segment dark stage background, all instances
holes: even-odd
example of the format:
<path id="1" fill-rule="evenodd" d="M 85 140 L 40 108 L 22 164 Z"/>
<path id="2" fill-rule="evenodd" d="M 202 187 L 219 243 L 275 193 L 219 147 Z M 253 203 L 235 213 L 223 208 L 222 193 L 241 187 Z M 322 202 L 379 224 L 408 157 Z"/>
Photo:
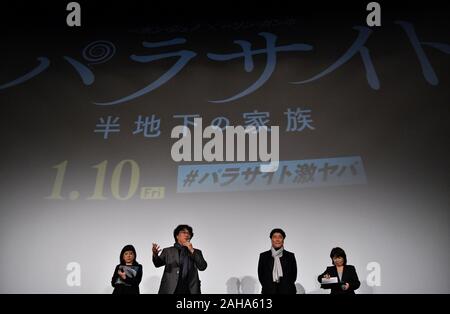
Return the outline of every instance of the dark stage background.
<path id="1" fill-rule="evenodd" d="M 156 293 L 163 272 L 151 264 L 151 243 L 157 242 L 164 247 L 172 244 L 172 230 L 182 222 L 194 227 L 193 245 L 201 249 L 210 266 L 201 275 L 203 293 L 260 293 L 256 270 L 259 253 L 270 248 L 269 231 L 278 226 L 287 232 L 286 249 L 296 254 L 299 271 L 297 282 L 298 293 L 322 293 L 316 278 L 330 263 L 329 252 L 335 245 L 346 249 L 349 264 L 355 265 L 362 283 L 359 293 L 449 293 L 449 122 L 450 46 L 448 13 L 438 1 L 419 4 L 381 2 L 382 26 L 367 27 L 367 2 L 318 4 L 310 7 L 302 3 L 225 2 L 159 4 L 152 2 L 81 2 L 82 26 L 70 28 L 66 24 L 66 3 L 11 3 L 1 8 L 0 93 L 2 151 L 0 213 L 0 293 L 111 293 L 110 281 L 121 248 L 129 242 L 137 247 L 137 260 L 145 266 L 141 293 Z M 260 174 L 254 162 L 173 162 L 171 129 L 194 116 L 202 117 L 204 125 L 256 125 L 279 126 L 280 168 L 272 175 Z"/>

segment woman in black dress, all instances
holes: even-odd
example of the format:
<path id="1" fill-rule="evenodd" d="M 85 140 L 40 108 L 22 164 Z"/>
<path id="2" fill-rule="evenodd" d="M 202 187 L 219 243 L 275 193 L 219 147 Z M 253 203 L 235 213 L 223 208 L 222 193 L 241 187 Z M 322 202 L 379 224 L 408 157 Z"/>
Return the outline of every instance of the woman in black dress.
<path id="1" fill-rule="evenodd" d="M 135 248 L 131 245 L 127 245 L 121 250 L 120 257 L 120 264 L 116 266 L 112 278 L 111 283 L 114 288 L 113 294 L 140 294 L 139 285 L 142 279 L 143 269 L 141 264 L 137 263 L 136 258 L 136 252 Z"/>
<path id="2" fill-rule="evenodd" d="M 347 265 L 347 260 L 345 252 L 342 248 L 336 247 L 331 250 L 330 256 L 333 266 L 329 266 L 322 274 L 318 276 L 318 280 L 321 284 L 321 288 L 326 289 L 331 289 L 331 294 L 354 294 L 354 291 L 358 289 L 360 285 L 360 282 L 357 275 L 355 267 L 352 265 Z M 324 284 L 323 279 L 329 279 L 334 277 L 337 279 L 337 283 Z"/>

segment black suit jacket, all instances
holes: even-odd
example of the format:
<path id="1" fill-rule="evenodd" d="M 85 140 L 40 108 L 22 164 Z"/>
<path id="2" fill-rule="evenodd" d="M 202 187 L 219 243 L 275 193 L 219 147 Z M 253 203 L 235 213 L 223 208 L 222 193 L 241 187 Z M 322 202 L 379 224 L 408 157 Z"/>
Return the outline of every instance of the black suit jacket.
<path id="1" fill-rule="evenodd" d="M 117 284 L 117 280 L 119 277 L 118 271 L 121 266 L 120 264 L 116 266 L 111 280 L 111 284 L 114 288 L 113 294 L 140 294 L 139 285 L 142 279 L 143 272 L 143 268 L 141 264 L 136 263 L 132 266 L 137 269 L 137 273 L 134 278 L 126 277 L 126 279 L 122 281 L 126 284 Z"/>
<path id="2" fill-rule="evenodd" d="M 354 294 L 354 290 L 357 290 L 360 286 L 360 282 L 357 275 L 355 267 L 352 265 L 345 265 L 343 270 L 342 279 L 338 284 L 333 284 L 321 285 L 321 288 L 326 289 L 331 289 L 331 294 Z M 317 277 L 320 284 L 322 278 L 325 274 L 329 274 L 332 277 L 338 277 L 339 280 L 336 266 L 329 266 L 322 274 Z M 343 290 L 341 286 L 346 283 L 350 284 L 349 285 L 349 289 Z"/>
<path id="3" fill-rule="evenodd" d="M 283 277 L 281 277 L 277 288 L 277 284 L 273 282 L 273 273 L 274 259 L 272 256 L 271 250 L 269 250 L 260 254 L 258 266 L 258 277 L 262 287 L 262 294 L 273 294 L 277 293 L 286 294 L 296 294 L 296 289 L 295 282 L 297 278 L 297 265 L 295 255 L 288 251 L 284 250 L 283 255 L 280 259 L 283 272 Z"/>
<path id="4" fill-rule="evenodd" d="M 165 267 L 158 294 L 173 294 L 175 291 L 178 283 L 180 266 L 180 261 L 179 250 L 173 246 L 172 247 L 164 248 L 159 256 L 153 256 L 153 264 L 157 267 L 165 266 Z M 201 282 L 198 274 L 198 270 L 202 271 L 207 268 L 207 263 L 204 258 L 201 250 L 195 249 L 193 254 L 190 254 L 189 258 L 193 259 L 192 267 L 189 271 L 188 279 L 188 285 L 190 294 L 201 294 Z"/>

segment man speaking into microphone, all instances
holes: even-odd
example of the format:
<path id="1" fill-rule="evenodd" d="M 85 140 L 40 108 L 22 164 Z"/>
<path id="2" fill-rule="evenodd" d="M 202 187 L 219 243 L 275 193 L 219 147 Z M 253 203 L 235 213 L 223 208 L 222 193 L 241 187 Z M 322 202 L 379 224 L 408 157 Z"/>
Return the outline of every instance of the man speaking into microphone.
<path id="1" fill-rule="evenodd" d="M 198 270 L 203 271 L 208 267 L 200 249 L 194 248 L 190 241 L 193 236 L 193 230 L 191 226 L 187 225 L 178 225 L 173 232 L 175 243 L 172 247 L 164 248 L 160 254 L 160 246 L 154 242 L 152 248 L 153 256 L 152 260 L 155 267 L 165 266 L 164 272 L 158 294 L 201 294 L 201 287 Z"/>

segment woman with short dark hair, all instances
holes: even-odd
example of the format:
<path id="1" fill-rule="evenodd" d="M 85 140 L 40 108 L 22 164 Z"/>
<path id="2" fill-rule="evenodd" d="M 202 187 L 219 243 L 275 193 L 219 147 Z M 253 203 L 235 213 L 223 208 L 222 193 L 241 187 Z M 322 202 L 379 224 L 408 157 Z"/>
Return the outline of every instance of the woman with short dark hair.
<path id="1" fill-rule="evenodd" d="M 136 251 L 133 245 L 127 245 L 122 248 L 120 255 L 120 263 L 116 266 L 111 280 L 111 284 L 114 288 L 113 294 L 140 294 L 139 285 L 142 278 L 143 270 L 142 265 L 136 261 Z"/>
<path id="2" fill-rule="evenodd" d="M 355 267 L 352 265 L 347 265 L 347 259 L 345 251 L 341 247 L 336 247 L 331 250 L 330 257 L 332 261 L 333 266 L 329 266 L 322 274 L 318 276 L 318 280 L 321 284 L 321 288 L 326 289 L 331 289 L 331 294 L 354 294 L 354 291 L 358 289 L 360 285 L 360 282 L 357 275 Z"/>

